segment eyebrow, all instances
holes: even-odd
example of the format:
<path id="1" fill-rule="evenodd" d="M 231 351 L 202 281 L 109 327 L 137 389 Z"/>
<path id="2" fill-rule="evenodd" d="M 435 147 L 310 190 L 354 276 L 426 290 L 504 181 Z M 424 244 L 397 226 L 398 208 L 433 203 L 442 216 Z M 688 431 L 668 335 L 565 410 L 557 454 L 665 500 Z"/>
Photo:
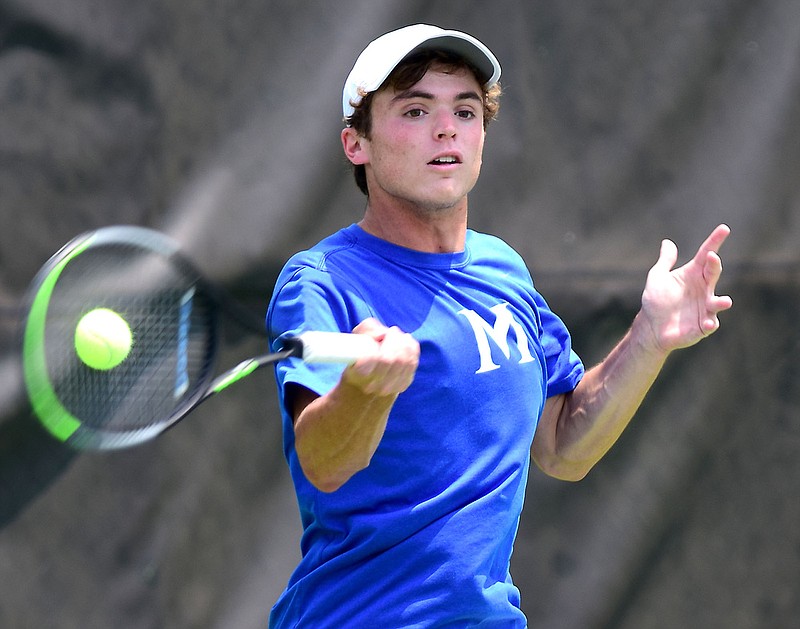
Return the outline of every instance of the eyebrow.
<path id="1" fill-rule="evenodd" d="M 421 90 L 416 90 L 412 88 L 396 94 L 391 101 L 397 101 L 415 99 L 432 100 L 436 100 L 436 98 L 432 93 Z M 469 100 L 475 100 L 481 103 L 483 102 L 481 97 L 476 91 L 466 91 L 457 94 L 454 100 L 456 101 Z"/>

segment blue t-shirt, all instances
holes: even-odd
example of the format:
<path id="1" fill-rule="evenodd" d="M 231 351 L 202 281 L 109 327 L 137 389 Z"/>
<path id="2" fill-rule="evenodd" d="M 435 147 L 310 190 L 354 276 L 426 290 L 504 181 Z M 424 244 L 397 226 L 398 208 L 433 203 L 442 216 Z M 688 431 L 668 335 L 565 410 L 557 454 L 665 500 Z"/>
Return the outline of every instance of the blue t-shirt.
<path id="1" fill-rule="evenodd" d="M 295 487 L 303 526 L 302 559 L 270 616 L 271 627 L 347 628 L 454 627 L 523 627 L 527 625 L 508 568 L 526 486 L 532 440 L 546 397 L 572 390 L 583 375 L 583 365 L 571 349 L 569 332 L 536 291 L 523 261 L 505 242 L 468 230 L 465 251 L 453 254 L 428 254 L 393 245 L 351 225 L 289 260 L 279 278 L 267 315 L 271 339 L 308 330 L 349 331 L 368 316 L 412 334 L 422 347 L 415 382 L 396 400 L 382 439 L 369 465 L 330 495 L 316 490 L 304 476 L 295 453 L 292 417 L 284 402 L 287 384 L 298 384 L 322 395 L 337 384 L 343 367 L 336 365 L 308 365 L 294 358 L 275 366 L 284 427 L 284 449 Z"/>

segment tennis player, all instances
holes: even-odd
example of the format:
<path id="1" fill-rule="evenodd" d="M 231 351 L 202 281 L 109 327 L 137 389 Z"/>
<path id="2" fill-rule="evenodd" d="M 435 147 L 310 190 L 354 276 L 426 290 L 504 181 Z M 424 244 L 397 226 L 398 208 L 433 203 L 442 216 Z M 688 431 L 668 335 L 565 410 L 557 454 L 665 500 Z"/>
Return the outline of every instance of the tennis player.
<path id="1" fill-rule="evenodd" d="M 672 351 L 694 344 L 719 328 L 718 313 L 732 306 L 730 297 L 714 295 L 722 267 L 717 252 L 730 231 L 724 224 L 715 229 L 688 263 L 676 269 L 677 247 L 666 239 L 647 278 L 640 310 L 626 335 L 603 362 L 587 371 L 571 347 L 569 332 L 535 288 L 522 258 L 500 239 L 468 229 L 468 195 L 479 177 L 486 126 L 498 111 L 500 64 L 488 48 L 470 35 L 417 24 L 391 32 L 371 42 L 358 59 L 344 85 L 342 146 L 367 201 L 363 218 L 292 258 L 281 273 L 268 312 L 268 325 L 276 345 L 280 334 L 310 330 L 355 331 L 377 340 L 375 353 L 348 367 L 310 365 L 291 359 L 276 366 L 284 429 L 284 447 L 296 491 L 303 526 L 302 559 L 269 617 L 273 628 L 526 627 L 509 568 L 531 457 L 547 474 L 566 480 L 580 480 L 617 440 Z"/>

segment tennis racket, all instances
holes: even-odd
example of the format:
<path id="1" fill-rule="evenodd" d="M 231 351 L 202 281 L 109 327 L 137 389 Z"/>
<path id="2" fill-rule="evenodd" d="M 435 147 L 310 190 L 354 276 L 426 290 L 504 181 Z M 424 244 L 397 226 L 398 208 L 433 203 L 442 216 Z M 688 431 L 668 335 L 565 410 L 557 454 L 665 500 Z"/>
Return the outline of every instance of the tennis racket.
<path id="1" fill-rule="evenodd" d="M 374 349 L 376 343 L 365 335 L 311 332 L 288 338 L 276 352 L 250 358 L 217 376 L 221 313 L 234 314 L 240 307 L 202 276 L 168 236 L 146 228 L 114 225 L 76 237 L 49 259 L 32 282 L 26 304 L 22 340 L 22 359 L 24 378 L 31 405 L 41 424 L 57 439 L 79 450 L 107 449 L 129 447 L 151 439 L 177 423 L 201 403 L 265 365 L 292 358 L 313 362 L 351 363 Z M 76 329 L 87 313 L 98 310 L 113 312 L 130 332 L 124 358 L 114 366 L 92 367 L 76 348 Z M 263 324 L 256 330 L 266 336 Z"/>

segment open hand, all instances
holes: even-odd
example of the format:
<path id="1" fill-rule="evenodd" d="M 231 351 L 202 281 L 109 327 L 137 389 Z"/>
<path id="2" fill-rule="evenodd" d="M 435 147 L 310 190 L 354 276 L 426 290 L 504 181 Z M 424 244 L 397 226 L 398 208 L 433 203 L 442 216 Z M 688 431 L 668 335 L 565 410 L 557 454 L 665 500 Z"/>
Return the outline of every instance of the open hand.
<path id="1" fill-rule="evenodd" d="M 700 247 L 692 260 L 677 269 L 673 268 L 676 263 L 678 254 L 677 246 L 669 239 L 662 241 L 659 259 L 649 272 L 643 294 L 641 315 L 648 325 L 656 348 L 667 352 L 692 345 L 719 329 L 718 313 L 733 306 L 730 296 L 719 296 L 714 293 L 722 271 L 722 264 L 718 251 L 730 233 L 730 228 L 723 224 L 716 227 Z"/>

